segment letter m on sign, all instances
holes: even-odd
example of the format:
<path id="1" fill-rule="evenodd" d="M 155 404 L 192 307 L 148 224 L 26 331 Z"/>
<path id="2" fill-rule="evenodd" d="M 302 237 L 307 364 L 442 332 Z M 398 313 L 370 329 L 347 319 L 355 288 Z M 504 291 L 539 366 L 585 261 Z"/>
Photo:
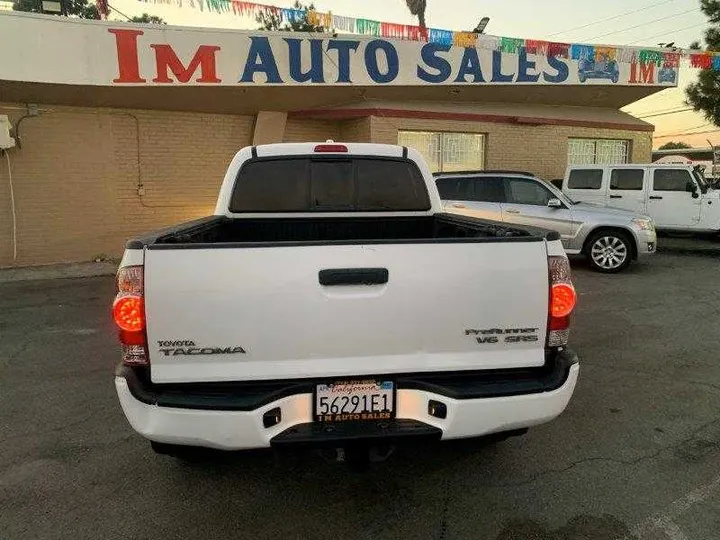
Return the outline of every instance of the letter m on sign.
<path id="1" fill-rule="evenodd" d="M 655 83 L 655 64 L 653 63 L 642 64 L 632 63 L 631 68 L 629 82 L 631 84 L 651 84 Z"/>
<path id="2" fill-rule="evenodd" d="M 222 81 L 217 77 L 215 53 L 220 50 L 219 46 L 200 45 L 186 68 L 170 45 L 164 44 L 153 44 L 149 46 L 155 50 L 157 75 L 152 81 L 159 83 L 173 83 L 170 73 L 174 76 L 177 81 L 183 83 L 188 83 L 199 68 L 200 75 L 195 81 L 199 83 L 218 83 Z"/>

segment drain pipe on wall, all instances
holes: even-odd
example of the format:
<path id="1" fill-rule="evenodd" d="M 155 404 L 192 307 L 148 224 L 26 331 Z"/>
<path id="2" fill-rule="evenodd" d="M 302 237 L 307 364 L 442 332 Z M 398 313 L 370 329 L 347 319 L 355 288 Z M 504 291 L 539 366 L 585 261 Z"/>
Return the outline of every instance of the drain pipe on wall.
<path id="1" fill-rule="evenodd" d="M 0 153 L 6 157 L 7 166 L 12 218 L 12 234 L 13 256 L 13 261 L 17 260 L 17 216 L 15 202 L 13 181 L 12 180 L 12 167 L 10 157 L 8 150 L 15 146 L 16 141 L 11 135 L 12 126 L 7 115 L 0 115 Z"/>
<path id="2" fill-rule="evenodd" d="M 12 167 L 9 152 L 3 147 L 0 151 L 5 156 L 7 163 L 8 178 L 11 207 L 12 223 L 12 235 L 13 257 L 14 262 L 17 258 L 17 217 L 12 176 Z"/>

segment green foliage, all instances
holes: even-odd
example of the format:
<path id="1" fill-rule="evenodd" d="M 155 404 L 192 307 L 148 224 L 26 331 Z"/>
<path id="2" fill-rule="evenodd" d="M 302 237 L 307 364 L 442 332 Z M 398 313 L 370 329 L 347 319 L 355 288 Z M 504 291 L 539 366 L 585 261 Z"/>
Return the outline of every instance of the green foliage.
<path id="1" fill-rule="evenodd" d="M 710 69 L 700 71 L 697 82 L 689 85 L 686 91 L 687 101 L 696 111 L 701 111 L 707 119 L 716 125 L 720 125 L 720 72 Z M 704 38 L 706 49 L 710 51 L 720 51 L 720 0 L 701 0 L 701 8 L 703 12 L 709 19 L 711 26 L 706 30 Z M 690 45 L 693 48 L 701 49 L 701 44 L 697 42 Z"/>
<path id="2" fill-rule="evenodd" d="M 691 146 L 683 142 L 669 142 L 659 147 L 659 150 L 667 150 L 686 149 L 691 148 Z"/>
<path id="3" fill-rule="evenodd" d="M 301 4 L 298 0 L 296 0 L 293 6 L 294 9 L 303 11 L 303 16 L 301 20 L 283 24 L 279 16 L 274 14 L 270 11 L 260 11 L 254 20 L 260 25 L 258 30 L 275 31 L 313 32 L 321 33 L 327 31 L 321 26 L 316 26 L 309 23 L 308 18 L 308 12 L 316 9 L 312 3 L 306 6 Z"/>
<path id="4" fill-rule="evenodd" d="M 84 19 L 99 19 L 101 18 L 94 2 L 92 3 L 88 0 L 62 0 L 68 15 Z M 41 6 L 42 0 L 15 0 L 13 4 L 13 10 L 18 11 L 42 13 Z M 129 20 L 132 22 L 154 24 L 167 24 L 161 17 L 144 13 L 142 15 L 133 17 Z"/>
<path id="5" fill-rule="evenodd" d="M 144 13 L 139 16 L 135 16 L 130 19 L 131 22 L 151 24 L 163 25 L 167 24 L 161 17 L 147 14 L 148 13 Z"/>
<path id="6" fill-rule="evenodd" d="M 94 3 L 90 3 L 88 0 L 62 0 L 68 15 L 86 19 L 100 19 L 100 16 Z M 13 11 L 34 12 L 38 13 L 42 12 L 41 7 L 42 0 L 15 0 L 13 4 Z"/>

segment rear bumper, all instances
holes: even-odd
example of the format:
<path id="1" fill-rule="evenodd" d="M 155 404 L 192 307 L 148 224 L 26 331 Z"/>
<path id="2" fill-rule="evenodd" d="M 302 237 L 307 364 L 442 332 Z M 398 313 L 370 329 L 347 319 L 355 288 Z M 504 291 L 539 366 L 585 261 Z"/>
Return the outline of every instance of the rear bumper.
<path id="1" fill-rule="evenodd" d="M 307 444 L 342 444 L 351 441 L 401 440 L 411 438 L 450 439 L 472 437 L 533 426 L 552 420 L 566 408 L 574 390 L 579 372 L 576 354 L 566 351 L 561 353 L 545 369 L 525 370 L 508 370 L 501 373 L 443 374 L 397 377 L 396 420 L 389 422 L 373 422 L 320 427 L 312 422 L 312 392 L 297 381 L 285 382 L 289 395 L 284 395 L 276 390 L 262 396 L 261 405 L 249 408 L 254 400 L 233 401 L 232 394 L 217 392 L 203 401 L 198 393 L 188 392 L 186 401 L 174 387 L 170 397 L 154 386 L 145 384 L 129 370 L 119 370 L 115 379 L 116 388 L 123 411 L 134 430 L 150 440 L 165 443 L 233 450 Z M 266 429 L 263 423 L 264 413 L 277 408 L 281 409 L 281 422 Z M 445 418 L 430 415 L 428 404 L 431 399 L 446 406 Z"/>

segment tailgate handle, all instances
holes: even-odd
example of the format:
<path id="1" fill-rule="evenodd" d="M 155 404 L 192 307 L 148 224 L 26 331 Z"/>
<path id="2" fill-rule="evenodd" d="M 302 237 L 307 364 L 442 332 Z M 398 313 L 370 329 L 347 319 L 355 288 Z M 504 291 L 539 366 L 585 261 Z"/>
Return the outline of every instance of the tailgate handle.
<path id="1" fill-rule="evenodd" d="M 664 198 L 661 196 L 650 196 L 649 199 L 654 200 L 661 200 Z"/>
<path id="2" fill-rule="evenodd" d="M 328 269 L 320 270 L 318 275 L 320 284 L 324 286 L 353 285 L 377 285 L 386 284 L 389 279 L 389 272 L 387 268 L 346 268 L 342 269 Z"/>
<path id="3" fill-rule="evenodd" d="M 621 198 L 623 197 L 620 195 L 610 195 L 611 200 L 612 199 L 616 199 Z"/>

